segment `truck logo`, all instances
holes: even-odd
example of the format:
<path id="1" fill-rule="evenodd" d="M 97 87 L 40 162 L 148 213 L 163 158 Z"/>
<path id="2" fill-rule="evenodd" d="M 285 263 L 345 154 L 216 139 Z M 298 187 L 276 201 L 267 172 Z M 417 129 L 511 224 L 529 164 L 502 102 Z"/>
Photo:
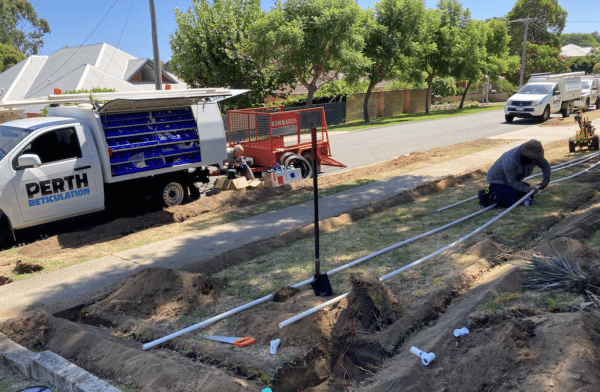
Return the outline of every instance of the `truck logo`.
<path id="1" fill-rule="evenodd" d="M 87 172 L 79 174 L 37 182 L 27 183 L 25 185 L 30 207 L 69 199 L 80 196 L 86 195 L 90 193 Z M 35 197 L 39 195 L 40 197 Z"/>

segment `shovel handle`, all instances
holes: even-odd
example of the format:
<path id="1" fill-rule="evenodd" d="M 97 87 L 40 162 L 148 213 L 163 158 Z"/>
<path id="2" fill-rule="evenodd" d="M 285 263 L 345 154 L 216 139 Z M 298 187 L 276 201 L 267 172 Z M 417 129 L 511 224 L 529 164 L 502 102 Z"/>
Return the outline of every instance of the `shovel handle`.
<path id="1" fill-rule="evenodd" d="M 255 343 L 255 339 L 251 337 L 242 337 L 244 338 L 237 339 L 237 340 L 233 342 L 233 344 L 239 347 L 244 347 L 252 344 Z"/>

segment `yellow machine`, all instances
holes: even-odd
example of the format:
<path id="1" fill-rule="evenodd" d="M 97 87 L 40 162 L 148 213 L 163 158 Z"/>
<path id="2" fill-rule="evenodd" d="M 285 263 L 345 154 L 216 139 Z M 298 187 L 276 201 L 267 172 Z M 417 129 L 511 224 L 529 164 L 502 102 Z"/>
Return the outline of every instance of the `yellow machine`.
<path id="1" fill-rule="evenodd" d="M 569 140 L 569 152 L 575 152 L 575 148 L 578 146 L 582 148 L 586 147 L 591 148 L 594 150 L 599 150 L 599 136 L 595 134 L 595 128 L 591 122 L 588 118 L 587 114 L 583 115 L 582 113 L 582 109 L 580 109 L 578 114 L 573 118 L 578 122 L 580 129 L 576 133 L 575 137 L 571 137 Z"/>

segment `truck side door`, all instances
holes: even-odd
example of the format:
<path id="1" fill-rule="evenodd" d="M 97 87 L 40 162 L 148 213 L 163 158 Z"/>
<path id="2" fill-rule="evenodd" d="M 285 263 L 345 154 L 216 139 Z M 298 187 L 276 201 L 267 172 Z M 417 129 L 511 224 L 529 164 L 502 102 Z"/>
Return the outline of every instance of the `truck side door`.
<path id="1" fill-rule="evenodd" d="M 80 124 L 75 124 L 64 126 L 58 126 L 35 133 L 27 145 L 17 152 L 12 161 L 13 179 L 22 218 L 26 226 L 55 220 L 101 209 L 103 198 L 99 198 L 99 194 L 103 191 L 101 177 L 97 173 L 100 169 L 93 159 L 85 141 L 86 136 Z M 38 167 L 24 168 L 18 167 L 17 158 L 23 154 L 34 154 L 40 157 L 41 163 Z"/>
<path id="2" fill-rule="evenodd" d="M 561 110 L 562 96 L 559 84 L 556 84 L 553 89 L 551 100 L 552 113 Z"/>

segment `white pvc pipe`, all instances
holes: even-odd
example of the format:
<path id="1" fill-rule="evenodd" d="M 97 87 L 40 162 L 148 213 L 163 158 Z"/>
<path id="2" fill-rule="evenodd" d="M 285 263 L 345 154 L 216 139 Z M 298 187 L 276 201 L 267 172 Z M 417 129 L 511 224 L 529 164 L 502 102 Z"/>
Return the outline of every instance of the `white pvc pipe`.
<path id="1" fill-rule="evenodd" d="M 483 230 L 515 208 L 536 191 L 532 190 L 507 209 L 491 220 L 465 236 L 441 249 L 399 269 L 381 277 L 379 280 L 382 281 L 386 280 L 429 259 L 438 255 L 471 237 Z M 324 303 L 299 314 L 280 323 L 278 327 L 282 328 L 290 324 L 314 313 L 324 308 L 340 301 L 346 297 L 349 293 L 348 292 Z M 594 168 L 600 164 L 599 162 L 580 172 L 573 175 L 556 180 L 551 182 L 551 184 L 575 177 Z"/>
<path id="2" fill-rule="evenodd" d="M 406 240 L 347 264 L 327 272 L 327 276 L 336 273 L 396 248 L 440 231 L 469 219 L 493 208 L 497 205 L 493 205 L 457 220 L 446 225 Z M 182 330 L 146 344 L 142 346 L 143 351 L 150 348 L 187 333 L 232 315 L 248 308 L 266 301 L 272 298 L 274 294 L 271 294 L 217 316 L 194 325 Z M 293 285 L 292 288 L 298 288 L 311 283 L 315 281 L 314 276 L 308 279 Z"/>
<path id="3" fill-rule="evenodd" d="M 273 297 L 273 293 L 266 296 L 221 314 L 212 318 L 199 323 L 164 337 L 151 342 L 147 343 L 142 346 L 142 350 L 146 350 L 160 344 L 177 337 L 222 319 L 246 309 L 253 306 L 269 300 Z"/>
<path id="4" fill-rule="evenodd" d="M 551 168 L 554 171 L 558 171 L 568 167 L 583 163 L 599 155 L 600 153 L 594 153 L 590 155 L 592 156 L 587 156 L 579 157 L 575 159 L 565 162 L 558 164 Z M 439 212 L 453 207 L 470 201 L 478 198 L 478 196 L 475 196 L 468 198 L 450 205 L 437 209 L 437 212 Z M 525 179 L 527 179 L 539 176 L 544 173 L 537 173 L 537 174 L 530 176 Z"/>

